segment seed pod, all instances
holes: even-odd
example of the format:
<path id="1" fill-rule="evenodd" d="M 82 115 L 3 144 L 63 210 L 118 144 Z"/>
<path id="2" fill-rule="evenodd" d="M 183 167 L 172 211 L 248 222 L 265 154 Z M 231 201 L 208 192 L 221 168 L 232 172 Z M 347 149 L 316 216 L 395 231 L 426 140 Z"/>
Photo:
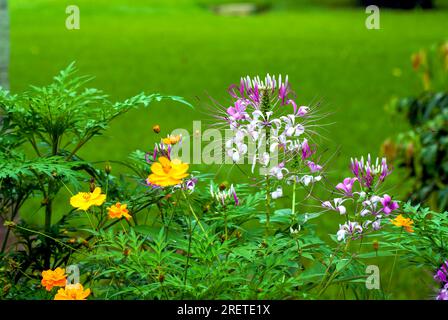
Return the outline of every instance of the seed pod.
<path id="1" fill-rule="evenodd" d="M 374 250 L 377 251 L 378 251 L 379 247 L 379 242 L 376 240 L 374 240 L 372 244 Z"/>
<path id="2" fill-rule="evenodd" d="M 111 172 L 112 170 L 112 167 L 108 161 L 105 166 L 105 171 L 108 176 Z"/>
<path id="3" fill-rule="evenodd" d="M 155 125 L 154 125 L 152 129 L 153 129 L 153 130 L 156 134 L 160 133 L 161 130 L 159 125 L 157 124 Z"/>
<path id="4" fill-rule="evenodd" d="M 94 191 L 96 187 L 95 183 L 95 179 L 92 177 L 90 180 L 90 186 L 89 184 L 90 190 L 90 192 L 93 192 Z"/>
<path id="5" fill-rule="evenodd" d="M 226 182 L 222 182 L 219 186 L 219 190 L 222 191 L 226 190 L 227 188 L 227 184 Z"/>
<path id="6" fill-rule="evenodd" d="M 16 225 L 17 224 L 13 221 L 5 221 L 3 225 L 4 227 L 9 228 L 14 228 Z"/>

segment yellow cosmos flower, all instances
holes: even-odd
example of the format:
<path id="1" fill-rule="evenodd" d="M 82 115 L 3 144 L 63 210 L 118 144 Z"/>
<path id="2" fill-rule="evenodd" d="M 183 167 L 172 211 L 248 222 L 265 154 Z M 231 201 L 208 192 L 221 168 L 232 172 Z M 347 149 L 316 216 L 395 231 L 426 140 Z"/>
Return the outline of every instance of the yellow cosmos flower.
<path id="1" fill-rule="evenodd" d="M 158 162 L 153 163 L 151 166 L 151 170 L 152 174 L 149 175 L 147 181 L 150 184 L 159 186 L 163 187 L 176 185 L 181 183 L 183 179 L 189 175 L 187 172 L 190 165 L 183 163 L 178 159 L 175 159 L 171 161 L 165 157 L 159 157 Z"/>
<path id="2" fill-rule="evenodd" d="M 166 138 L 162 139 L 162 143 L 166 145 L 174 145 L 178 143 L 181 139 L 181 136 L 179 135 L 171 135 Z"/>
<path id="3" fill-rule="evenodd" d="M 64 287 L 66 284 L 66 279 L 65 270 L 59 267 L 54 270 L 47 270 L 42 272 L 42 277 L 41 284 L 45 287 L 47 291 L 52 291 L 50 290 L 54 287 Z"/>
<path id="4" fill-rule="evenodd" d="M 76 284 L 68 285 L 64 288 L 59 289 L 57 293 L 54 298 L 54 300 L 86 300 L 86 299 L 90 294 L 91 293 L 90 289 L 88 289 L 84 290 L 83 286 L 79 283 Z"/>
<path id="5" fill-rule="evenodd" d="M 106 199 L 106 195 L 105 194 L 101 194 L 101 188 L 97 187 L 96 187 L 93 192 L 80 192 L 76 195 L 72 196 L 70 200 L 70 204 L 77 209 L 86 211 L 92 206 L 100 206 L 104 203 Z"/>
<path id="6" fill-rule="evenodd" d="M 405 218 L 400 214 L 393 220 L 390 221 L 396 226 L 399 227 L 403 227 L 406 231 L 410 233 L 414 232 L 414 230 L 412 228 L 413 223 L 414 223 L 412 219 L 408 218 Z"/>
<path id="7" fill-rule="evenodd" d="M 120 219 L 123 217 L 127 218 L 125 219 L 127 220 L 131 219 L 131 215 L 129 213 L 127 208 L 127 204 L 122 204 L 119 202 L 118 201 L 115 205 L 111 205 L 113 206 L 106 208 L 108 209 L 108 213 L 110 218 L 116 218 Z"/>

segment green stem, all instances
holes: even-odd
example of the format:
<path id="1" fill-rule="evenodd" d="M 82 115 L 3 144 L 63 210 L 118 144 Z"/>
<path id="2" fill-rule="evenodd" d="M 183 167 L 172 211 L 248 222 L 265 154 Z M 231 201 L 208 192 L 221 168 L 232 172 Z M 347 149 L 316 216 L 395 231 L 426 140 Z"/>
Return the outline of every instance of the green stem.
<path id="1" fill-rule="evenodd" d="M 75 251 L 84 255 L 85 254 L 81 251 L 68 245 L 63 242 L 48 235 L 44 233 L 24 227 L 17 225 L 14 227 L 17 228 L 33 233 L 38 234 L 54 241 L 62 245 L 63 246 Z"/>
<path id="2" fill-rule="evenodd" d="M 4 253 L 6 249 L 6 247 L 8 240 L 10 232 L 10 228 L 9 227 L 6 231 L 6 232 L 2 246 L 0 253 Z"/>
<path id="3" fill-rule="evenodd" d="M 228 238 L 228 234 L 227 219 L 227 214 L 225 210 L 224 211 L 224 220 L 225 236 L 225 240 L 229 239 Z"/>
<path id="4" fill-rule="evenodd" d="M 269 234 L 270 224 L 271 204 L 270 182 L 269 176 L 267 175 L 265 176 L 266 182 L 266 220 L 265 231 L 267 237 Z"/>
<path id="5" fill-rule="evenodd" d="M 201 229 L 204 233 L 207 239 L 208 239 L 207 233 L 206 232 L 199 219 L 195 213 L 183 190 L 181 190 L 181 192 L 189 207 L 190 212 L 191 212 Z"/>
<path id="6" fill-rule="evenodd" d="M 388 290 L 386 291 L 390 292 L 390 289 L 393 277 L 394 272 L 397 259 L 398 253 L 398 246 L 395 253 L 395 254 L 393 263 L 391 273 L 389 280 L 388 286 Z M 402 227 L 398 241 L 399 242 L 400 242 L 403 230 L 403 228 Z"/>
<path id="7" fill-rule="evenodd" d="M 188 271 L 189 265 L 190 254 L 191 250 L 192 236 L 191 217 L 188 218 L 189 237 L 188 249 L 187 254 L 186 263 L 184 271 L 184 286 L 186 286 L 187 282 Z"/>
<path id="8" fill-rule="evenodd" d="M 296 195 L 296 179 L 294 179 L 292 195 L 292 201 L 291 216 L 293 220 L 294 224 L 296 221 L 295 211 Z"/>
<path id="9" fill-rule="evenodd" d="M 96 228 L 95 228 L 88 212 L 86 211 L 84 211 L 88 219 L 90 224 L 93 231 L 96 231 Z"/>

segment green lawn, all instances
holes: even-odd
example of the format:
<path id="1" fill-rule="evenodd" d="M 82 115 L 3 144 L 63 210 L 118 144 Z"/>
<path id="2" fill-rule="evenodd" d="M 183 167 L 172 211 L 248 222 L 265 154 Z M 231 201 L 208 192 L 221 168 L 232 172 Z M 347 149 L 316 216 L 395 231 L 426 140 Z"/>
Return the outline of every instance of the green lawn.
<path id="1" fill-rule="evenodd" d="M 126 1 L 78 1 L 81 12 L 81 31 L 69 31 L 65 29 L 65 4 L 61 1 L 16 1 L 11 2 L 11 86 L 13 91 L 25 89 L 28 84 L 45 84 L 59 70 L 75 59 L 81 72 L 97 76 L 93 84 L 111 94 L 113 99 L 121 99 L 140 92 L 159 92 L 184 96 L 197 107 L 197 112 L 169 103 L 161 103 L 148 110 L 138 110 L 116 121 L 106 137 L 98 140 L 87 148 L 84 155 L 96 159 L 123 159 L 135 148 L 149 148 L 155 140 L 151 130 L 152 124 L 159 123 L 166 133 L 177 127 L 191 129 L 192 121 L 207 118 L 201 111 L 203 107 L 210 104 L 207 93 L 222 102 L 227 103 L 226 89 L 229 84 L 237 81 L 241 75 L 254 75 L 268 72 L 288 74 L 301 104 L 319 100 L 323 102 L 322 113 L 333 113 L 324 121 L 333 124 L 324 135 L 329 138 L 328 145 L 333 151 L 337 145 L 341 147 L 341 154 L 335 162 L 335 169 L 344 168 L 348 158 L 370 152 L 377 153 L 379 144 L 388 136 L 405 126 L 383 115 L 383 106 L 392 95 L 412 94 L 416 86 L 409 68 L 410 54 L 415 50 L 446 38 L 448 12 L 383 12 L 381 16 L 381 30 L 367 30 L 364 26 L 365 13 L 359 9 L 333 10 L 304 9 L 291 12 L 277 11 L 250 17 L 219 17 L 194 6 L 180 6 L 144 5 L 145 1 L 135 1 L 125 6 Z M 402 77 L 394 77 L 391 71 L 395 68 L 402 69 Z"/>
<path id="2" fill-rule="evenodd" d="M 211 117 L 203 112 L 211 105 L 208 94 L 225 104 L 229 101 L 226 92 L 228 85 L 239 80 L 242 75 L 288 74 L 300 104 L 322 101 L 322 113 L 329 113 L 324 123 L 334 123 L 321 133 L 326 137 L 321 148 L 327 157 L 341 149 L 332 162 L 330 174 L 336 179 L 348 173 L 347 164 L 350 157 L 378 153 L 381 141 L 407 127 L 398 119 L 393 119 L 384 113 L 384 105 L 394 95 L 414 95 L 419 86 L 409 68 L 411 52 L 448 38 L 448 10 L 424 12 L 381 11 L 381 30 L 367 30 L 364 25 L 366 15 L 362 8 L 337 8 L 298 7 L 290 11 L 275 10 L 251 17 L 229 17 L 217 16 L 188 0 L 176 1 L 126 1 L 122 0 L 76 1 L 81 10 L 81 30 L 69 32 L 65 27 L 65 7 L 72 2 L 51 0 L 11 0 L 11 11 L 11 88 L 13 92 L 24 90 L 30 84 L 41 85 L 47 83 L 53 75 L 75 59 L 82 74 L 96 75 L 92 85 L 111 94 L 112 99 L 122 99 L 140 92 L 158 92 L 183 96 L 197 107 L 194 111 L 179 104 L 164 102 L 154 105 L 149 109 L 136 110 L 117 120 L 104 137 L 99 138 L 84 149 L 83 157 L 93 160 L 113 159 L 122 161 L 134 149 L 150 149 L 157 138 L 151 129 L 154 124 L 160 124 L 165 134 L 176 128 L 192 130 L 192 120 L 206 120 Z M 217 178 L 238 182 L 242 177 L 236 172 L 228 175 L 223 168 Z M 195 166 L 199 170 L 215 172 L 217 167 Z M 406 297 L 419 297 L 418 293 L 408 288 Z M 389 185 L 401 180 L 398 173 Z M 332 221 L 331 231 L 336 227 Z"/>

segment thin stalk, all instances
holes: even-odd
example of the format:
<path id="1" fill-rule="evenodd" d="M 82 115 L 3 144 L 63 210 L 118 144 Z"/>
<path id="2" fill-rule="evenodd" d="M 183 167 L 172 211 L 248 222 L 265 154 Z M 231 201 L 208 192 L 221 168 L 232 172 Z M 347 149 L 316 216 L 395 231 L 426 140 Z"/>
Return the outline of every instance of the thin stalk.
<path id="1" fill-rule="evenodd" d="M 186 262 L 184 273 L 184 286 L 186 286 L 188 273 L 189 263 L 191 249 L 192 237 L 191 215 L 188 219 L 189 240 L 188 247 Z"/>
<path id="2" fill-rule="evenodd" d="M 271 201 L 270 184 L 270 180 L 268 175 L 267 174 L 265 178 L 266 180 L 266 219 L 265 232 L 267 237 L 269 234 L 270 225 L 271 205 Z"/>
<path id="3" fill-rule="evenodd" d="M 183 190 L 181 190 L 181 192 L 184 198 L 187 202 L 190 211 L 196 220 L 201 229 L 204 233 L 208 241 L 208 237 L 206 232 L 199 219 L 195 213 L 194 210 L 191 205 Z"/>
<path id="4" fill-rule="evenodd" d="M 296 198 L 296 179 L 294 179 L 292 195 L 292 202 L 291 215 L 293 219 L 294 222 L 296 222 L 295 210 Z"/>
<path id="5" fill-rule="evenodd" d="M 66 244 L 63 242 L 44 233 L 24 227 L 17 225 L 13 226 L 16 228 L 17 228 L 33 233 L 38 234 L 54 241 L 62 245 L 63 246 L 75 251 L 81 254 L 85 255 L 83 252 Z"/>
<path id="6" fill-rule="evenodd" d="M 225 236 L 225 240 L 228 240 L 228 234 L 227 219 L 227 213 L 225 209 L 224 212 L 224 220 Z"/>
<path id="7" fill-rule="evenodd" d="M 389 280 L 388 286 L 388 290 L 386 291 L 390 292 L 391 283 L 392 281 L 394 272 L 397 259 L 398 253 L 398 246 L 395 253 L 395 254 L 393 263 L 391 273 Z M 402 227 L 399 237 L 398 242 L 400 242 L 403 230 L 403 228 Z"/>

